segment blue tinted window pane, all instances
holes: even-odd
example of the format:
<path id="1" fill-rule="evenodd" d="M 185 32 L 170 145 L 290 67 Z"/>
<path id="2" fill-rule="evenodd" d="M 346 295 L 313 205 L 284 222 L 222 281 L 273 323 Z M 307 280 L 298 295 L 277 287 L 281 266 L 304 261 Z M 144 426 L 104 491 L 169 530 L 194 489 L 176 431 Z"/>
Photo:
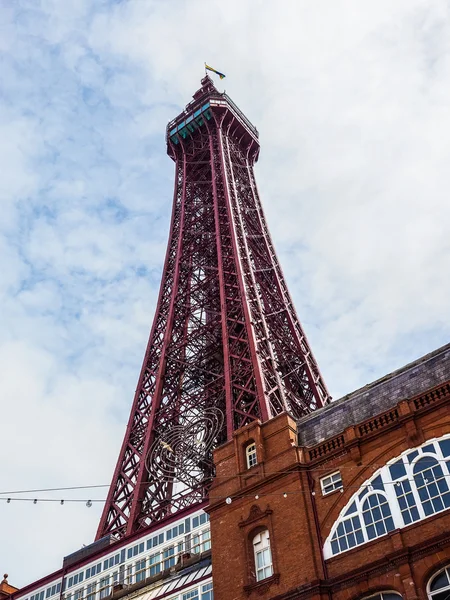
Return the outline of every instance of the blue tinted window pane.
<path id="1" fill-rule="evenodd" d="M 358 499 L 361 501 L 363 497 L 367 494 L 368 490 L 367 486 L 366 488 L 364 488 L 362 492 L 359 494 Z"/>
<path id="2" fill-rule="evenodd" d="M 406 469 L 402 459 L 400 460 L 395 463 L 389 467 L 389 469 L 392 480 L 395 480 L 400 478 L 406 476 Z"/>
<path id="3" fill-rule="evenodd" d="M 332 541 L 331 544 L 332 551 L 333 555 L 338 553 L 339 551 L 339 546 L 337 541 Z"/>
<path id="4" fill-rule="evenodd" d="M 417 508 L 416 507 L 412 507 L 414 508 L 411 508 L 411 514 L 413 521 L 415 521 L 419 519 L 419 513 Z"/>
<path id="5" fill-rule="evenodd" d="M 351 533 L 348 536 L 348 543 L 350 548 L 355 546 L 356 544 L 355 534 Z"/>
<path id="6" fill-rule="evenodd" d="M 433 509 L 434 507 L 434 512 L 438 512 L 444 509 L 444 506 L 442 501 L 440 497 L 439 497 L 432 499 Z"/>
<path id="7" fill-rule="evenodd" d="M 128 559 L 132 557 L 133 553 L 133 549 L 131 548 L 129 549 L 128 549 L 127 553 L 127 557 Z"/>
<path id="8" fill-rule="evenodd" d="M 357 530 L 356 533 L 356 539 L 358 544 L 364 543 L 363 542 L 364 540 L 363 535 L 361 530 Z"/>
<path id="9" fill-rule="evenodd" d="M 450 439 L 447 439 L 440 442 L 439 443 L 442 453 L 444 457 L 450 456 Z"/>
<path id="10" fill-rule="evenodd" d="M 436 453 L 435 452 L 434 444 L 428 444 L 422 448 L 422 452 L 424 453 L 428 452 L 432 453 Z"/>
<path id="11" fill-rule="evenodd" d="M 350 520 L 348 520 L 344 522 L 344 526 L 345 530 L 347 533 L 352 531 L 352 524 Z"/>
<path id="12" fill-rule="evenodd" d="M 356 512 L 356 502 L 353 502 L 351 506 L 349 508 L 345 513 L 344 516 L 346 516 L 351 514 L 355 512 Z"/>
<path id="13" fill-rule="evenodd" d="M 410 463 L 418 456 L 418 451 L 416 450 L 407 455 L 407 458 Z"/>
<path id="14" fill-rule="evenodd" d="M 376 536 L 376 534 L 375 529 L 373 525 L 369 525 L 367 528 L 367 532 L 369 540 L 370 539 L 374 539 Z"/>
<path id="15" fill-rule="evenodd" d="M 433 514 L 433 509 L 430 501 L 426 501 L 428 502 L 423 502 L 423 508 L 426 515 L 428 516 L 432 514 Z"/>
<path id="16" fill-rule="evenodd" d="M 384 492 L 384 485 L 382 481 L 381 475 L 379 475 L 373 480 L 372 480 L 371 484 L 375 490 L 376 489 L 383 490 Z"/>
<path id="17" fill-rule="evenodd" d="M 392 517 L 388 517 L 385 522 L 386 526 L 386 530 L 389 531 L 395 530 L 393 529 L 395 528 L 394 523 Z"/>
<path id="18" fill-rule="evenodd" d="M 375 523 L 376 527 L 377 535 L 383 535 L 386 531 L 385 526 L 383 521 L 378 521 Z"/>
<path id="19" fill-rule="evenodd" d="M 190 518 L 186 518 L 188 519 L 185 519 L 185 532 L 188 533 L 190 532 Z"/>
<path id="20" fill-rule="evenodd" d="M 372 515 L 373 513 L 373 518 L 378 521 L 379 520 L 381 520 L 382 516 L 380 508 L 377 506 L 378 507 L 374 507 L 373 510 Z"/>

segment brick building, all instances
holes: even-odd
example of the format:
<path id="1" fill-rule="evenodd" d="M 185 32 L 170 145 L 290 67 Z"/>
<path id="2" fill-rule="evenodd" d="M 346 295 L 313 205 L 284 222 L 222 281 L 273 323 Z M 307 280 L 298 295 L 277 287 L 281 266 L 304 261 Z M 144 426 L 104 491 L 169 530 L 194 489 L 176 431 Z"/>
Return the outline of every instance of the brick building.
<path id="1" fill-rule="evenodd" d="M 236 600 L 250 596 L 261 598 L 349 600 L 374 597 L 379 600 L 414 599 L 447 600 L 450 596 L 450 415 L 450 344 L 296 422 L 284 414 L 264 423 L 254 423 L 236 432 L 233 440 L 215 450 L 216 478 L 210 496 L 210 512 L 214 588 L 216 600 Z"/>

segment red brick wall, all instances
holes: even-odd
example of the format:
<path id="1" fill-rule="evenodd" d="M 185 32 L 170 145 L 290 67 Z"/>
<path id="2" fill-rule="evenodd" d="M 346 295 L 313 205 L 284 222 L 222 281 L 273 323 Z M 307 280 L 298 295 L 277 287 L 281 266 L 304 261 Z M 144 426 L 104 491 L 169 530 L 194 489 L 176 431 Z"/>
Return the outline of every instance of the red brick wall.
<path id="1" fill-rule="evenodd" d="M 219 448 L 215 454 L 217 476 L 210 494 L 210 507 L 213 571 L 215 600 L 235 600 L 247 598 L 303 598 L 335 600 L 356 600 L 372 591 L 396 590 L 409 600 L 426 599 L 425 588 L 430 575 L 440 567 L 450 563 L 450 509 L 324 561 L 322 554 L 323 543 L 342 509 L 363 482 L 388 461 L 408 449 L 450 432 L 450 398 L 443 398 L 437 405 L 412 413 L 405 401 L 397 406 L 399 418 L 397 423 L 390 423 L 359 439 L 355 425 L 344 432 L 345 445 L 310 461 L 310 451 L 296 446 L 296 425 L 288 416 L 282 415 L 264 424 L 252 424 L 235 433 L 233 441 Z M 266 527 L 270 533 L 275 572 L 273 577 L 256 584 L 254 579 L 253 558 L 249 536 L 256 527 Z M 322 498 L 319 481 L 322 476 L 340 469 L 345 489 Z M 244 447 L 250 439 L 257 443 L 258 465 L 247 471 L 245 463 Z M 232 499 L 231 505 L 225 502 L 226 496 Z"/>

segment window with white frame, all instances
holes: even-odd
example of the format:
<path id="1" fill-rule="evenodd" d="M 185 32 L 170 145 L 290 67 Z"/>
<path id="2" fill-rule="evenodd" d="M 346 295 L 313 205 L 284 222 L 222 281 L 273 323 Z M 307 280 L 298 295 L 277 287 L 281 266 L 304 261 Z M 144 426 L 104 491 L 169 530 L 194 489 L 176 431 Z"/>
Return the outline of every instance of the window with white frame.
<path id="1" fill-rule="evenodd" d="M 253 537 L 253 544 L 255 564 L 256 574 L 256 580 L 260 581 L 269 577 L 273 574 L 273 568 L 269 534 L 268 530 L 264 530 Z"/>
<path id="2" fill-rule="evenodd" d="M 211 545 L 210 540 L 210 529 L 206 529 L 192 536 L 192 544 L 191 549 L 192 553 L 199 553 L 204 552 L 210 549 Z"/>
<path id="3" fill-rule="evenodd" d="M 109 596 L 110 592 L 110 577 L 108 576 L 100 579 L 99 588 L 99 594 L 100 600 Z"/>
<path id="4" fill-rule="evenodd" d="M 149 557 L 149 576 L 151 577 L 156 575 L 160 573 L 161 569 L 161 553 L 155 553 Z"/>
<path id="5" fill-rule="evenodd" d="M 212 582 L 207 583 L 201 586 L 201 600 L 214 600 L 213 595 L 213 586 Z"/>
<path id="6" fill-rule="evenodd" d="M 96 590 L 96 582 L 90 584 L 88 584 L 86 590 L 86 596 L 87 600 L 95 600 Z"/>
<path id="7" fill-rule="evenodd" d="M 256 443 L 252 442 L 252 443 L 248 444 L 246 448 L 246 456 L 247 468 L 249 469 L 257 464 L 257 460 Z"/>
<path id="8" fill-rule="evenodd" d="M 138 561 L 137 560 L 135 567 L 135 582 L 139 582 L 144 580 L 146 576 L 146 559 L 142 559 Z"/>
<path id="9" fill-rule="evenodd" d="M 362 485 L 342 510 L 340 516 L 332 528 L 324 546 L 324 557 L 328 558 L 384 535 L 393 530 L 398 529 L 450 508 L 450 434 L 437 439 L 431 440 L 419 447 L 404 452 L 401 456 L 391 460 Z"/>
<path id="10" fill-rule="evenodd" d="M 365 597 L 361 600 L 402 600 L 403 597 L 398 592 L 392 591 L 383 591 L 367 597 Z"/>
<path id="11" fill-rule="evenodd" d="M 342 478 L 339 470 L 329 475 L 320 479 L 321 489 L 322 491 L 322 495 L 326 495 L 336 490 L 343 488 Z"/>
<path id="12" fill-rule="evenodd" d="M 429 600 L 447 600 L 450 596 L 450 565 L 434 575 L 430 580 L 427 587 L 428 596 Z"/>

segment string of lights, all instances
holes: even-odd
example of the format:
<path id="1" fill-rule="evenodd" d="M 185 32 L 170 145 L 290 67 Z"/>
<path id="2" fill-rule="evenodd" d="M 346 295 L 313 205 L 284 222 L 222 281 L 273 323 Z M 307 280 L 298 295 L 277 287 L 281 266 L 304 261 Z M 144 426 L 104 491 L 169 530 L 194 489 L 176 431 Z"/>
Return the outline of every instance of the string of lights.
<path id="1" fill-rule="evenodd" d="M 66 503 L 85 503 L 89 508 L 95 503 L 104 503 L 106 499 L 82 499 L 70 498 L 66 499 L 50 498 L 22 498 L 0 497 L 0 501 L 5 501 L 9 503 L 16 501 L 30 502 L 36 504 L 39 502 L 55 502 L 63 505 Z M 315 496 L 317 492 L 308 490 L 297 490 L 286 492 L 270 492 L 258 494 L 238 494 L 236 498 L 247 498 L 251 497 L 257 499 L 270 496 L 282 496 L 285 498 L 289 496 L 301 495 L 305 494 Z M 353 489 L 362 491 L 365 487 L 369 491 L 373 491 L 377 488 L 369 484 L 365 486 L 360 485 L 356 486 L 346 486 L 337 490 L 341 493 L 345 491 Z M 204 500 L 225 500 L 229 505 L 232 501 L 231 496 L 218 496 L 210 495 Z M 414 480 L 406 478 L 400 481 L 382 482 L 386 486 L 391 485 L 400 487 L 402 483 L 406 481 L 414 484 Z M 79 486 L 81 487 L 59 488 L 52 488 L 52 491 L 58 490 L 77 489 L 83 489 L 97 487 L 106 487 L 104 486 Z M 444 477 L 450 479 L 450 475 L 443 474 Z M 43 492 L 49 490 L 32 490 Z M 425 483 L 428 481 L 425 478 Z"/>
<path id="2" fill-rule="evenodd" d="M 4 496 L 28 493 L 38 493 L 62 491 L 67 491 L 91 489 L 109 488 L 110 484 L 98 484 L 94 485 L 74 486 L 32 489 L 0 491 L 0 496 Z M 347 469 L 351 471 L 361 470 L 361 468 L 372 468 L 374 471 L 386 465 L 386 463 L 362 463 L 357 466 L 342 465 L 336 466 L 340 471 Z M 274 475 L 291 474 L 297 471 L 294 469 L 287 470 L 265 471 L 264 476 Z M 248 473 L 241 473 L 234 476 L 214 476 L 215 479 L 221 479 L 230 480 L 236 477 L 247 477 Z M 331 468 L 323 468 L 319 467 L 308 470 L 310 473 L 319 472 L 329 472 Z M 433 456 L 433 462 L 444 463 L 450 463 L 450 457 L 442 459 Z M 147 482 L 142 482 L 141 485 L 148 485 Z M 353 486 L 346 486 L 346 489 L 348 489 Z"/>

